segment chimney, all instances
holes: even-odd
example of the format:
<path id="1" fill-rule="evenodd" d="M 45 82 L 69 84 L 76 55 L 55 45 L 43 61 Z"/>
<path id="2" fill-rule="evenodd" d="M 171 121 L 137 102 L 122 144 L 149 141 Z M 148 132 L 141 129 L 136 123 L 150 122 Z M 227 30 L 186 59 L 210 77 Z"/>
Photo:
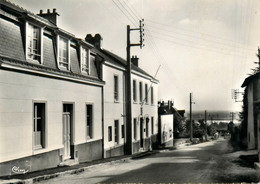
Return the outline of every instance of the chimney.
<path id="1" fill-rule="evenodd" d="M 131 60 L 132 64 L 138 67 L 138 62 L 139 58 L 136 56 L 132 56 Z"/>
<path id="2" fill-rule="evenodd" d="M 102 45 L 103 39 L 100 34 L 95 34 L 94 38 L 91 34 L 87 34 L 86 38 L 85 36 L 85 41 L 92 44 L 93 45 L 98 48 L 102 48 Z"/>
<path id="3" fill-rule="evenodd" d="M 50 9 L 47 10 L 47 13 L 43 13 L 43 10 L 40 10 L 40 13 L 38 15 L 48 20 L 57 26 L 58 22 L 58 18 L 56 18 L 60 15 L 56 12 L 56 10 L 54 7 L 53 12 L 50 12 Z"/>

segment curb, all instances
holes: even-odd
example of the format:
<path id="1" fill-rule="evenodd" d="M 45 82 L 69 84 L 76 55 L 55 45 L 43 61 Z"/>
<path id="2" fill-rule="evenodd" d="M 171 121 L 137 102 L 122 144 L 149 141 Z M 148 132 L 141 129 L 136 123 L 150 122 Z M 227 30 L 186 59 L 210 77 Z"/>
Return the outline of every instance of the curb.
<path id="1" fill-rule="evenodd" d="M 85 171 L 86 170 L 90 168 L 97 167 L 104 165 L 107 165 L 115 163 L 124 162 L 131 159 L 131 157 L 126 157 L 128 158 L 124 158 L 107 162 L 97 164 L 83 167 L 70 170 L 59 172 L 51 174 L 43 175 L 34 177 L 27 179 L 17 179 L 3 180 L 1 181 L 0 179 L 0 184 L 31 184 L 33 183 L 42 181 L 59 177 L 60 176 L 71 174 L 78 174 Z"/>
<path id="2" fill-rule="evenodd" d="M 254 165 L 255 169 L 260 172 L 260 162 L 255 162 Z"/>
<path id="3" fill-rule="evenodd" d="M 174 147 L 172 148 L 170 148 L 162 150 L 157 150 L 149 151 L 141 153 L 127 157 L 119 159 L 101 163 L 87 166 L 85 166 L 78 168 L 60 172 L 58 172 L 51 174 L 42 175 L 34 177 L 27 179 L 3 179 L 1 180 L 0 178 L 0 184 L 31 184 L 33 183 L 51 179 L 56 178 L 60 176 L 72 174 L 78 174 L 83 172 L 90 168 L 97 167 L 104 165 L 108 165 L 110 164 L 123 162 L 128 161 L 132 159 L 135 160 L 133 159 L 143 158 L 143 157 L 152 155 L 157 153 L 171 151 L 177 149 Z"/>

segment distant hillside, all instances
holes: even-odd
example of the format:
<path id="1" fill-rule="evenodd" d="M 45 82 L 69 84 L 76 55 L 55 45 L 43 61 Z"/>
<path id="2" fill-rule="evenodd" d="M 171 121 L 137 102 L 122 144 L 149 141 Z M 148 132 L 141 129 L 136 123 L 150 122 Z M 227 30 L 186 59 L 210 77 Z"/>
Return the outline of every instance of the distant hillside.
<path id="1" fill-rule="evenodd" d="M 207 111 L 207 120 L 219 121 L 223 120 L 224 121 L 231 121 L 232 118 L 231 113 L 230 111 Z M 192 114 L 192 119 L 194 120 L 198 120 L 205 119 L 205 111 L 193 111 Z M 234 112 L 233 119 L 235 120 L 239 120 L 239 112 Z M 188 120 L 190 116 L 190 114 L 188 111 L 186 114 L 185 112 L 185 116 Z"/>

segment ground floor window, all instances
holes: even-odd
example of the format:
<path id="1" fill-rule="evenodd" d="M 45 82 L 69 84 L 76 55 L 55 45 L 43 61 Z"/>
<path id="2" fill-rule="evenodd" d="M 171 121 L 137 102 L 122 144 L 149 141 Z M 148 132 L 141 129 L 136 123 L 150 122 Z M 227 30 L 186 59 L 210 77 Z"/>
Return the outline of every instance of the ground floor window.
<path id="1" fill-rule="evenodd" d="M 124 125 L 121 125 L 121 138 L 124 138 L 125 136 L 125 130 Z"/>
<path id="2" fill-rule="evenodd" d="M 109 142 L 112 141 L 112 126 L 109 126 L 108 129 L 108 140 Z"/>
<path id="3" fill-rule="evenodd" d="M 120 121 L 116 120 L 114 122 L 114 132 L 115 130 L 114 134 L 115 142 L 117 145 L 119 142 L 119 122 Z"/>
<path id="4" fill-rule="evenodd" d="M 137 118 L 134 118 L 134 140 L 137 140 Z"/>
<path id="5" fill-rule="evenodd" d="M 38 149 L 46 147 L 45 146 L 45 103 L 34 103 L 33 108 L 33 129 L 34 145 L 34 149 Z"/>
<path id="6" fill-rule="evenodd" d="M 151 117 L 151 133 L 153 136 L 154 132 L 154 117 Z"/>
<path id="7" fill-rule="evenodd" d="M 146 137 L 149 137 L 149 118 L 146 118 Z"/>
<path id="8" fill-rule="evenodd" d="M 93 138 L 93 106 L 91 104 L 87 104 L 86 107 L 86 126 L 87 138 L 91 138 L 89 139 Z"/>

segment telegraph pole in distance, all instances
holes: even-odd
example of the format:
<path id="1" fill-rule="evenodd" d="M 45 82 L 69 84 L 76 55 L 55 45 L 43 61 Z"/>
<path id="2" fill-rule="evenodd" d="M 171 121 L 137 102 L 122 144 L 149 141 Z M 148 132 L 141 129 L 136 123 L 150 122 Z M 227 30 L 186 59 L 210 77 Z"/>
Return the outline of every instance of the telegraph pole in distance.
<path id="1" fill-rule="evenodd" d="M 193 102 L 192 95 L 192 93 L 190 93 L 190 139 L 192 142 L 193 136 L 193 131 L 192 116 L 192 104 L 194 103 L 195 105 L 195 102 Z"/>
<path id="2" fill-rule="evenodd" d="M 205 109 L 205 138 L 207 142 L 207 111 Z"/>
<path id="3" fill-rule="evenodd" d="M 234 116 L 234 112 L 229 113 L 231 114 L 231 120 L 233 123 Z"/>
<path id="4" fill-rule="evenodd" d="M 126 82 L 126 126 L 126 148 L 125 153 L 128 155 L 132 155 L 132 96 L 131 91 L 132 93 L 131 82 L 131 67 L 130 48 L 133 46 L 140 46 L 141 49 L 144 46 L 143 41 L 144 41 L 143 38 L 144 34 L 143 33 L 144 29 L 143 28 L 144 24 L 143 23 L 144 20 L 143 19 L 139 21 L 141 23 L 140 24 L 139 28 L 130 29 L 130 25 L 127 25 L 127 46 L 126 50 L 127 54 L 127 63 Z M 134 30 L 139 30 L 140 34 L 140 43 L 135 43 L 131 44 L 130 37 L 131 30 L 132 31 L 136 31 Z"/>

